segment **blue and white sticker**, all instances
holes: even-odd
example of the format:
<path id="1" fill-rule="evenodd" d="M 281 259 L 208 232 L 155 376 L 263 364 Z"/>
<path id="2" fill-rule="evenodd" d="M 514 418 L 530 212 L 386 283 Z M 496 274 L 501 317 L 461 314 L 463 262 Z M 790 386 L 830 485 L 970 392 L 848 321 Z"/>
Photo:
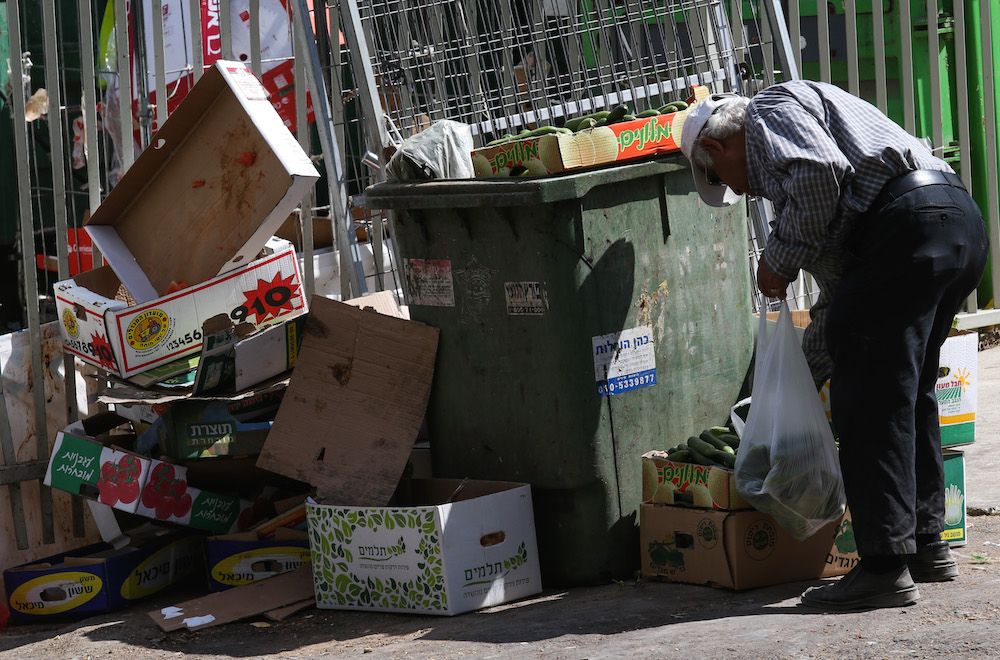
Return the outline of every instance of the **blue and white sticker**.
<path id="1" fill-rule="evenodd" d="M 655 385 L 657 381 L 655 363 L 655 353 L 651 324 L 592 338 L 597 393 L 601 396 L 607 396 Z"/>

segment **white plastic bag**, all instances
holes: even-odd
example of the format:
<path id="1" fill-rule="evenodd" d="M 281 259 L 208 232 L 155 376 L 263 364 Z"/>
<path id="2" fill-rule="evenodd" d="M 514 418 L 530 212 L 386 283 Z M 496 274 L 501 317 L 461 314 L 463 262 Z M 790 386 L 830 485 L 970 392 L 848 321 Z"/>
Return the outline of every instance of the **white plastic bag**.
<path id="1" fill-rule="evenodd" d="M 421 132 L 407 138 L 393 155 L 386 167 L 386 180 L 393 183 L 398 182 L 438 179 L 460 179 L 473 178 L 475 174 L 471 156 L 474 145 L 470 126 L 459 122 L 448 120 L 439 120 Z"/>
<path id="2" fill-rule="evenodd" d="M 745 424 L 735 411 L 747 402 L 740 401 L 733 408 L 731 416 L 736 430 L 741 439 L 735 465 L 736 490 L 756 509 L 769 514 L 798 541 L 808 538 L 824 525 L 842 517 L 846 501 L 835 440 L 793 325 L 787 304 L 783 301 L 775 330 L 769 340 L 766 331 L 766 315 L 762 312 L 757 342 L 757 355 L 749 410 Z"/>

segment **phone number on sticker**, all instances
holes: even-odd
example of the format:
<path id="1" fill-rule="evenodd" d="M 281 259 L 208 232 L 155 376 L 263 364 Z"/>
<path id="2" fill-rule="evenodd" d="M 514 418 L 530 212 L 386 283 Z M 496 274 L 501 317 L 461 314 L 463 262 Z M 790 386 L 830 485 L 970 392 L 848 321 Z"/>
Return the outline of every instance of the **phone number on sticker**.
<path id="1" fill-rule="evenodd" d="M 191 332 L 186 333 L 183 337 L 179 337 L 168 342 L 166 345 L 167 350 L 173 350 L 185 346 L 201 342 L 202 336 L 202 332 L 197 329 Z"/>
<path id="2" fill-rule="evenodd" d="M 656 375 L 654 371 L 640 374 L 615 378 L 604 382 L 598 383 L 598 394 L 603 396 L 606 395 L 619 393 L 656 384 Z"/>

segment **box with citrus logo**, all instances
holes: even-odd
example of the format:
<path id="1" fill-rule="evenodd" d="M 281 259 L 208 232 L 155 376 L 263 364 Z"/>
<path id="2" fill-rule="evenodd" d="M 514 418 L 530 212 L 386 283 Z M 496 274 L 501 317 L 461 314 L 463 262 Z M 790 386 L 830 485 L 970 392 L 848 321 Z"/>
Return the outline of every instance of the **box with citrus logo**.
<path id="1" fill-rule="evenodd" d="M 282 240 L 280 249 L 242 267 L 141 304 L 133 304 L 123 295 L 121 283 L 109 266 L 79 274 L 74 278 L 56 283 L 55 296 L 64 348 L 67 352 L 110 373 L 125 378 L 147 371 L 155 367 L 202 351 L 202 324 L 207 319 L 223 312 L 238 323 L 245 321 L 260 327 L 284 321 L 305 312 L 307 308 L 294 249 Z"/>
<path id="2" fill-rule="evenodd" d="M 56 616 L 72 616 L 111 611 L 152 595 L 188 576 L 195 575 L 204 570 L 204 541 L 200 536 L 180 535 L 174 531 L 150 526 L 142 532 L 135 530 L 130 533 L 134 541 L 122 548 L 100 543 L 5 570 L 3 576 L 12 621 L 28 622 Z"/>
<path id="3" fill-rule="evenodd" d="M 859 560 L 849 511 L 840 519 L 825 526 L 807 539 L 798 542 L 769 515 L 755 510 L 731 511 L 650 504 L 640 506 L 640 535 L 641 569 L 643 577 L 741 590 L 760 586 L 846 574 Z"/>

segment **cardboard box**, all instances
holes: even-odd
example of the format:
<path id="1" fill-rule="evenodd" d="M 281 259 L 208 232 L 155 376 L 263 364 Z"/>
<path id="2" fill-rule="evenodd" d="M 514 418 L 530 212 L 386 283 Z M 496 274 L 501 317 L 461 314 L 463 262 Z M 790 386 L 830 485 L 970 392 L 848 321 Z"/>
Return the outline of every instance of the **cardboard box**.
<path id="1" fill-rule="evenodd" d="M 804 541 L 796 541 L 769 515 L 754 510 L 733 512 L 642 503 L 640 510 L 641 569 L 643 577 L 657 577 L 667 581 L 700 584 L 739 590 L 779 583 L 845 574 L 859 561 L 849 512 L 839 521 L 831 523 Z"/>
<path id="2" fill-rule="evenodd" d="M 152 457 L 167 456 L 181 464 L 193 459 L 227 456 L 255 456 L 260 453 L 272 424 L 268 421 L 254 422 L 242 422 L 230 413 L 228 402 L 220 400 L 191 400 L 171 403 L 146 431 L 137 438 L 136 449 L 138 453 Z"/>
<path id="3" fill-rule="evenodd" d="M 974 443 L 975 438 L 975 423 L 977 404 L 978 374 L 978 332 L 952 330 L 942 347 L 940 356 L 938 378 L 936 385 L 941 430 L 942 446 L 947 447 Z"/>
<path id="4" fill-rule="evenodd" d="M 115 298 L 122 283 L 107 266 L 55 284 L 56 311 L 62 323 L 64 350 L 115 375 L 125 378 L 200 351 L 202 347 L 202 322 L 221 312 L 238 321 L 247 321 L 259 327 L 282 321 L 305 311 L 306 305 L 296 258 L 292 248 L 288 247 L 276 253 L 248 263 L 244 266 L 195 285 L 136 306 Z"/>
<path id="5" fill-rule="evenodd" d="M 681 504 L 673 499 L 675 492 L 694 494 L 696 490 L 700 492 L 695 497 L 695 506 L 709 506 L 722 510 L 734 510 L 751 508 L 750 504 L 737 493 L 733 470 L 715 466 L 704 466 L 670 461 L 666 456 L 666 452 L 656 450 L 645 453 L 641 458 L 643 479 L 642 497 L 644 503 L 652 503 Z M 664 487 L 664 483 L 673 485 Z"/>
<path id="6" fill-rule="evenodd" d="M 209 537 L 206 541 L 206 550 L 208 565 L 209 584 L 211 591 L 222 591 L 243 585 L 294 569 L 311 561 L 308 533 L 304 531 L 279 528 L 270 540 L 262 540 L 253 532 Z"/>
<path id="7" fill-rule="evenodd" d="M 135 601 L 152 595 L 187 576 L 203 570 L 205 560 L 203 539 L 198 536 L 181 536 L 161 530 L 118 550 L 106 543 L 99 543 L 3 571 L 4 582 L 13 621 L 28 622 L 55 616 L 82 615 L 108 611 L 131 605 Z"/>
<path id="8" fill-rule="evenodd" d="M 250 263 L 319 178 L 317 170 L 268 100 L 268 93 L 244 62 L 218 61 L 203 76 L 155 135 L 152 146 L 144 150 L 88 221 L 86 228 L 119 280 L 139 304 L 164 297 L 172 287 L 195 285 Z"/>
<path id="9" fill-rule="evenodd" d="M 965 546 L 967 542 L 966 528 L 967 522 L 967 510 L 965 500 L 965 457 L 964 452 L 951 449 L 943 449 L 943 458 L 946 495 L 945 500 L 945 529 L 941 535 L 942 540 L 947 540 L 952 547 Z"/>
<path id="10" fill-rule="evenodd" d="M 218 533 L 240 531 L 240 516 L 252 508 L 252 502 L 192 486 L 188 483 L 186 468 L 107 446 L 92 438 L 78 435 L 80 431 L 72 426 L 58 433 L 49 461 L 43 483 L 57 489 L 92 500 L 96 500 L 120 510 L 157 520 L 175 523 Z"/>
<path id="11" fill-rule="evenodd" d="M 485 177 L 553 174 L 566 171 L 644 158 L 679 151 L 681 130 L 688 111 L 680 111 L 568 133 L 556 133 L 505 142 L 491 147 L 485 147 L 471 152 L 476 177 Z M 693 103 L 708 96 L 709 89 L 697 85 L 689 102 Z"/>
<path id="12" fill-rule="evenodd" d="M 241 392 L 291 369 L 296 361 L 301 344 L 306 318 L 304 313 L 255 332 L 253 326 L 245 323 L 234 325 L 227 315 L 220 315 L 206 321 L 203 328 L 204 340 L 193 389 L 194 394 L 209 392 Z"/>
<path id="13" fill-rule="evenodd" d="M 401 493 L 395 505 L 383 507 L 365 507 L 307 504 L 317 608 L 452 615 L 539 593 L 541 586 L 530 487 L 524 484 L 431 479 L 402 482 L 412 490 Z"/>

